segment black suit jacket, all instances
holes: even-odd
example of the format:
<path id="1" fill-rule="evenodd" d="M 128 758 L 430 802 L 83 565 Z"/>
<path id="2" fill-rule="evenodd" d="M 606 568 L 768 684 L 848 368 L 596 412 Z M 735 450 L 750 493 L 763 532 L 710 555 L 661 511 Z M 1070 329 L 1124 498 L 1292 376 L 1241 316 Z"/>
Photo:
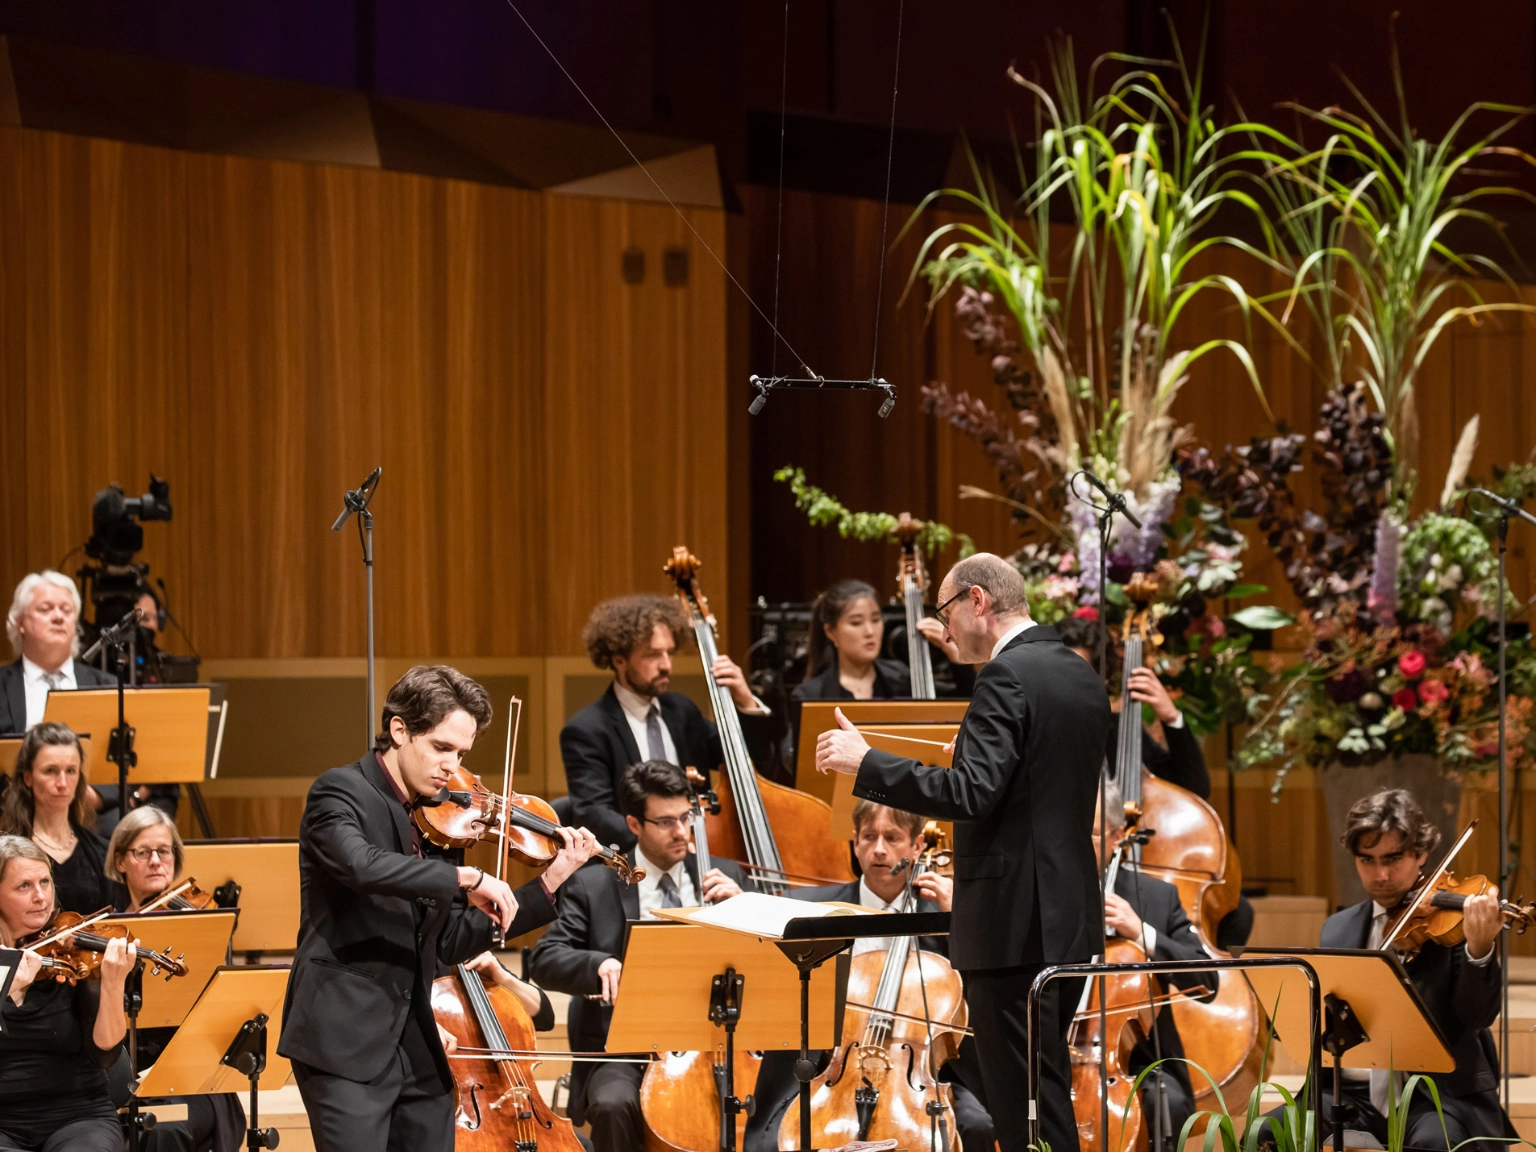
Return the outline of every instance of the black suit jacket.
<path id="1" fill-rule="evenodd" d="M 27 728 L 25 690 L 22 662 L 19 656 L 15 661 L 0 668 L 0 734 L 22 733 Z M 116 677 L 74 659 L 73 666 L 77 686 L 81 688 L 116 687 Z M 93 735 L 104 750 L 107 733 Z"/>
<path id="2" fill-rule="evenodd" d="M 1087 960 L 1097 949 L 1099 887 L 1090 832 L 1110 707 L 1093 667 L 1066 648 L 1053 628 L 1035 624 L 1013 639 L 977 676 L 974 695 L 957 737 L 952 769 L 931 767 L 875 749 L 865 755 L 855 782 L 856 796 L 921 814 L 955 821 L 955 884 L 950 957 L 961 972 Z"/>
<path id="3" fill-rule="evenodd" d="M 429 985 L 440 961 L 451 964 L 467 960 L 492 946 L 492 921 L 460 899 L 455 866 L 444 859 L 419 859 L 414 855 L 408 818 L 372 750 L 356 763 L 324 772 L 310 788 L 300 828 L 301 922 L 285 1003 L 278 1054 L 359 1083 L 373 1079 L 394 1056 L 406 1027 L 421 1028 L 445 1092 L 453 1083 L 431 1013 Z M 555 911 L 538 880 L 517 889 L 518 912 L 506 936 L 510 939 L 553 920 Z M 412 1071 L 430 1076 L 430 1068 Z"/>
<path id="4" fill-rule="evenodd" d="M 640 750 L 611 683 L 599 700 L 575 713 L 560 732 L 560 744 L 569 795 L 573 805 L 572 824 L 590 829 L 604 845 L 616 845 L 626 851 L 634 847 L 635 840 L 618 809 L 617 793 L 622 772 L 629 766 L 647 758 Z M 658 697 L 662 720 L 669 732 L 683 767 L 695 767 L 707 777 L 725 759 L 717 730 L 688 696 L 678 692 L 667 692 Z"/>
<path id="5" fill-rule="evenodd" d="M 557 918 L 528 955 L 528 976 L 543 988 L 571 994 L 567 1022 L 571 1051 L 604 1052 L 613 1008 L 585 997 L 602 991 L 597 969 L 606 959 L 623 959 L 629 922 L 640 919 L 638 885 L 627 885 L 601 861 L 592 861 L 577 871 L 562 887 Z M 577 1063 L 571 1073 L 570 1112 L 575 1123 L 585 1123 L 585 1088 L 595 1066 L 591 1063 Z M 740 866 L 732 861 L 712 857 L 712 864 L 746 891 L 755 890 Z M 699 891 L 698 859 L 690 852 L 684 863 L 695 889 Z M 627 852 L 632 865 L 635 861 L 635 850 Z"/>
<path id="6" fill-rule="evenodd" d="M 1479 1134 L 1503 1134 L 1507 1124 L 1498 1102 L 1499 1064 L 1489 1026 L 1496 1020 L 1500 1006 L 1500 967 L 1496 953 L 1487 965 L 1472 965 L 1464 945 L 1447 948 L 1430 942 L 1404 967 L 1428 1010 L 1441 1030 L 1457 1063 L 1454 1072 L 1432 1074 L 1440 1093 L 1469 1101 L 1477 1115 Z M 1325 948 L 1364 949 L 1369 943 L 1374 904 L 1367 900 L 1329 916 L 1320 933 L 1320 945 Z"/>

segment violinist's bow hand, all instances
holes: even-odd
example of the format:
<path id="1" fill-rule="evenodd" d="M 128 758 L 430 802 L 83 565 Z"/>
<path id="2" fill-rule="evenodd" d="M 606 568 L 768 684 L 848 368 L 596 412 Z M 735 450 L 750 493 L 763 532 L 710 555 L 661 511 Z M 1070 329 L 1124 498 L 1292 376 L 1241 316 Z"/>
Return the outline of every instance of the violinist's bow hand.
<path id="1" fill-rule="evenodd" d="M 468 893 L 469 902 L 490 917 L 503 934 L 509 929 L 518 909 L 517 901 L 505 881 L 486 874 L 478 887 Z"/>
<path id="2" fill-rule="evenodd" d="M 816 766 L 818 771 L 824 773 L 831 771 L 852 775 L 857 774 L 865 756 L 870 750 L 870 746 L 862 735 L 844 715 L 838 707 L 834 713 L 840 728 L 821 733 L 817 740 Z"/>
<path id="3" fill-rule="evenodd" d="M 1497 887 L 1490 887 L 1485 893 L 1467 897 L 1463 907 L 1463 928 L 1468 955 L 1475 960 L 1480 960 L 1487 956 L 1497 940 L 1502 927 L 1502 918 L 1499 902 L 1499 893 Z"/>

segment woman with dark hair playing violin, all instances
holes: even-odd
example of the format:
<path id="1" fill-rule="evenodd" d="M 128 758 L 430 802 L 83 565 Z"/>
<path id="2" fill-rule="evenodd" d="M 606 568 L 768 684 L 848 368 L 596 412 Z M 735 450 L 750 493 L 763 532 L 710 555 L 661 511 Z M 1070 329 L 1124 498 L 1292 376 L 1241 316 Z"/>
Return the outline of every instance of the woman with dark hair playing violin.
<path id="1" fill-rule="evenodd" d="M 51 979 L 37 953 L 24 950 L 7 995 L 0 997 L 0 1152 L 119 1152 L 124 1146 L 123 1132 L 110 1097 L 105 1070 L 117 1060 L 127 1028 L 124 1007 L 124 982 L 136 959 L 134 946 L 119 938 L 107 942 L 96 980 Z M 0 835 L 0 943 L 8 947 L 49 927 L 56 912 L 49 857 L 28 838 Z"/>
<path id="2" fill-rule="evenodd" d="M 118 912 L 138 913 L 162 895 L 180 875 L 184 860 L 184 846 L 172 819 L 153 804 L 132 809 L 114 828 L 106 853 L 105 875 L 119 894 L 113 905 Z M 148 1152 L 236 1152 L 244 1142 L 245 1114 L 238 1094 L 226 1093 L 172 1098 L 163 1102 L 186 1105 L 186 1121 L 161 1121 L 146 1137 Z M 138 1065 L 140 1074 L 157 1060 L 178 1029 L 174 1027 L 140 1028 L 137 1034 Z M 161 913 L 176 910 L 168 905 L 154 910 Z"/>

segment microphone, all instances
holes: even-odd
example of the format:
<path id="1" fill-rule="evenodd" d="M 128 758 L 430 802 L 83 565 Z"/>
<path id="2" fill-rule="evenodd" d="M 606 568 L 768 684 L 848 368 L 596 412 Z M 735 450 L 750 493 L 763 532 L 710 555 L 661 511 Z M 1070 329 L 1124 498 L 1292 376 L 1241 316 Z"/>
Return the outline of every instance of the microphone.
<path id="1" fill-rule="evenodd" d="M 890 874 L 893 876 L 899 875 L 911 868 L 912 862 L 910 858 L 903 857 L 898 863 L 890 867 Z"/>
<path id="2" fill-rule="evenodd" d="M 886 418 L 893 411 L 895 403 L 895 399 L 894 395 L 887 395 L 878 412 L 878 418 Z"/>
<path id="3" fill-rule="evenodd" d="M 1143 527 L 1142 523 L 1126 506 L 1124 496 L 1111 490 L 1105 483 L 1089 470 L 1085 469 L 1080 469 L 1078 474 L 1088 480 L 1105 498 L 1113 509 L 1118 511 L 1138 529 Z"/>
<path id="4" fill-rule="evenodd" d="M 332 532 L 339 532 L 354 512 L 365 511 L 381 476 L 382 466 L 375 468 L 372 472 L 356 490 L 348 491 L 344 496 L 344 510 L 332 526 Z"/>
<path id="5" fill-rule="evenodd" d="M 1505 517 L 1518 517 L 1536 526 L 1536 517 L 1522 508 L 1519 503 L 1482 488 L 1473 488 L 1468 490 L 1468 494 L 1477 494 L 1488 500 L 1496 506 Z"/>
<path id="6" fill-rule="evenodd" d="M 754 416 L 760 413 L 766 404 L 768 393 L 764 391 L 754 398 L 750 405 L 748 410 L 750 415 Z"/>
<path id="7" fill-rule="evenodd" d="M 83 663 L 89 663 L 104 647 L 118 645 L 137 626 L 142 614 L 136 606 L 117 623 L 102 630 L 97 640 L 79 659 Z"/>

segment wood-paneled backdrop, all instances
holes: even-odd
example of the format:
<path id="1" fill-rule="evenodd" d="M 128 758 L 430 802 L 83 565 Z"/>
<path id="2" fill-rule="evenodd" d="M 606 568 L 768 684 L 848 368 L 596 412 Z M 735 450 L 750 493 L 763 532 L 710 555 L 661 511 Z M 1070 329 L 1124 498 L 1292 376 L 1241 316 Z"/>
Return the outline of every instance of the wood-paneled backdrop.
<path id="1" fill-rule="evenodd" d="M 361 749 L 364 581 L 356 532 L 330 533 L 344 491 L 383 465 L 376 502 L 377 632 L 383 690 L 409 660 L 447 656 L 534 693 L 535 717 L 543 724 L 547 660 L 580 675 L 580 629 L 593 602 L 608 595 L 665 588 L 660 566 L 678 541 L 700 554 L 724 615 L 727 576 L 724 277 L 671 207 L 526 191 L 368 169 L 206 155 L 26 129 L 0 128 L 0 408 L 4 420 L 0 572 L 8 582 L 42 566 L 79 567 L 94 493 L 113 480 L 140 494 L 151 471 L 170 480 L 174 520 L 145 525 L 145 558 L 213 675 L 231 680 L 232 722 L 244 736 L 226 749 L 227 775 L 307 777 Z M 723 213 L 688 208 L 688 222 L 713 248 L 723 248 Z M 663 252 L 676 246 L 690 252 L 686 286 L 663 284 Z M 564 791 L 542 747 L 538 762 L 522 761 L 536 790 Z M 623 282 L 621 252 L 642 250 L 647 274 L 638 286 Z M 271 695 L 272 680 L 302 689 Z"/>

